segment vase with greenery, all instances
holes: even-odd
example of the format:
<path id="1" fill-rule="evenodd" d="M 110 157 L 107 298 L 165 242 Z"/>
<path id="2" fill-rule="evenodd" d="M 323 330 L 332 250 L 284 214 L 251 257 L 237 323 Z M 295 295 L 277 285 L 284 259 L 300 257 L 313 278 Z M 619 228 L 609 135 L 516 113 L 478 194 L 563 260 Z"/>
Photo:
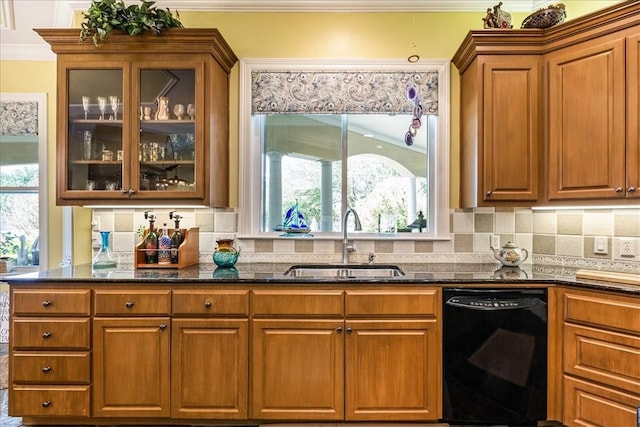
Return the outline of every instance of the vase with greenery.
<path id="1" fill-rule="evenodd" d="M 115 31 L 125 32 L 132 36 L 148 31 L 158 34 L 166 28 L 183 28 L 177 12 L 175 18 L 169 9 L 159 9 L 154 6 L 155 1 L 142 0 L 141 5 L 125 5 L 124 0 L 93 0 L 87 12 L 83 12 L 83 20 L 81 24 L 80 43 L 89 37 L 93 40 L 94 45 L 98 46 Z"/>

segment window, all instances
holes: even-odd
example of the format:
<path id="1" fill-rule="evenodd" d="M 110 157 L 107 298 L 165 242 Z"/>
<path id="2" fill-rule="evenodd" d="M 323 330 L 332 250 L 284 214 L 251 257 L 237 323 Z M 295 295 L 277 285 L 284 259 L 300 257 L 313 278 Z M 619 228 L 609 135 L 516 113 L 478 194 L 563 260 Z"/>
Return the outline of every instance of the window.
<path id="1" fill-rule="evenodd" d="M 318 61 L 279 61 L 241 60 L 240 137 L 240 234 L 247 236 L 281 236 L 287 214 L 291 208 L 297 208 L 316 238 L 341 232 L 342 215 L 349 206 L 357 212 L 362 224 L 362 233 L 369 238 L 445 238 L 448 232 L 449 149 L 448 136 L 448 61 L 436 61 L 419 65 L 396 61 L 383 61 L 355 63 Z"/>
<path id="2" fill-rule="evenodd" d="M 46 248 L 47 244 L 46 221 L 46 156 L 46 94 L 23 94 L 1 93 L 0 98 L 0 202 L 0 256 L 10 258 L 17 267 L 23 268 L 47 266 Z"/>

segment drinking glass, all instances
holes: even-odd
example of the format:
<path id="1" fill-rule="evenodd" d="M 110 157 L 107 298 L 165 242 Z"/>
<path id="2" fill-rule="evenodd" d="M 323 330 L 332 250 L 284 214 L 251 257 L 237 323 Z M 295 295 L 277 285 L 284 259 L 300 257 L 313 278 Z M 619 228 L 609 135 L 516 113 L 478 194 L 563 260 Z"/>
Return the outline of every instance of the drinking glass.
<path id="1" fill-rule="evenodd" d="M 90 97 L 88 96 L 82 96 L 82 104 L 84 112 L 84 115 L 85 121 L 88 117 L 88 115 L 90 103 Z"/>
<path id="2" fill-rule="evenodd" d="M 119 99 L 117 96 L 109 96 L 109 102 L 114 114 L 114 120 L 117 120 L 117 113 L 119 105 L 120 100 Z"/>
<path id="3" fill-rule="evenodd" d="M 104 120 L 104 116 L 106 111 L 107 99 L 108 98 L 104 97 L 98 96 L 100 97 L 97 97 L 99 109 L 101 114 L 100 115 L 100 120 Z"/>

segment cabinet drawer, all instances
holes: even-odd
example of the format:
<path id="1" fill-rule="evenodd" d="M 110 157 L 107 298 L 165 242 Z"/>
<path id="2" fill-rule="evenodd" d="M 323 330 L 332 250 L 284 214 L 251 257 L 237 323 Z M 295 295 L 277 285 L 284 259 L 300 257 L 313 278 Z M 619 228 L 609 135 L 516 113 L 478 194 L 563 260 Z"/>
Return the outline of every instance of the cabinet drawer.
<path id="1" fill-rule="evenodd" d="M 339 317 L 343 316 L 343 291 L 338 290 L 255 290 L 252 296 L 252 313 L 257 316 L 264 315 L 312 316 L 316 316 L 320 315 L 324 316 Z"/>
<path id="2" fill-rule="evenodd" d="M 9 415 L 13 416 L 54 417 L 52 416 L 64 417 L 88 417 L 90 408 L 90 399 L 89 386 L 44 387 L 17 386 L 12 389 L 13 393 L 9 402 Z"/>
<path id="3" fill-rule="evenodd" d="M 10 335 L 12 339 L 14 349 L 68 349 L 89 350 L 90 346 L 90 319 L 42 319 L 18 318 L 13 321 Z"/>
<path id="4" fill-rule="evenodd" d="M 346 290 L 345 305 L 346 316 L 386 316 L 390 315 L 397 316 L 416 316 L 437 317 L 440 310 L 440 300 L 437 289 L 427 289 L 423 290 Z"/>
<path id="5" fill-rule="evenodd" d="M 640 338 L 624 334 L 599 330 L 592 328 L 569 324 L 565 324 L 564 329 L 565 354 L 564 359 L 564 372 L 613 386 L 621 389 L 640 394 Z"/>
<path id="6" fill-rule="evenodd" d="M 563 424 L 567 426 L 637 426 L 637 409 L 640 404 L 640 396 L 621 392 L 605 387 L 564 376 L 564 417 Z"/>
<path id="7" fill-rule="evenodd" d="M 199 315 L 221 315 L 248 316 L 249 312 L 249 291 L 211 291 L 173 290 L 172 305 L 173 314 L 180 315 L 196 314 Z"/>
<path id="8" fill-rule="evenodd" d="M 22 352 L 13 352 L 12 382 L 21 384 L 34 383 L 38 383 L 45 384 L 49 383 L 68 384 L 90 384 L 90 357 L 88 352 L 64 353 Z"/>
<path id="9" fill-rule="evenodd" d="M 591 293 L 569 291 L 565 293 L 564 304 L 565 309 L 564 314 L 564 320 L 598 326 L 601 326 L 607 329 L 617 329 L 623 331 L 627 331 L 637 335 L 640 334 L 640 303 L 637 299 L 614 295 L 601 296 Z"/>
<path id="10" fill-rule="evenodd" d="M 127 316 L 170 315 L 171 311 L 171 290 L 145 291 L 116 291 L 103 290 L 99 291 L 95 291 L 95 315 L 123 315 Z"/>
<path id="11" fill-rule="evenodd" d="M 91 311 L 90 300 L 91 290 L 21 290 L 15 289 L 12 293 L 12 299 L 10 304 L 13 315 L 66 315 L 89 316 Z"/>

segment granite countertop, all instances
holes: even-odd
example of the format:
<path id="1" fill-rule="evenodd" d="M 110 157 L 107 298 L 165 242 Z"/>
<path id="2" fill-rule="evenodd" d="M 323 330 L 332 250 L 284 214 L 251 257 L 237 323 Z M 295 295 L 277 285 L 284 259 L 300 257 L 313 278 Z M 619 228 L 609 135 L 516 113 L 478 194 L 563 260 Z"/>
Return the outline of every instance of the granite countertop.
<path id="1" fill-rule="evenodd" d="M 405 272 L 405 276 L 377 278 L 368 277 L 348 278 L 324 277 L 292 277 L 283 274 L 292 264 L 278 263 L 238 263 L 235 268 L 228 269 L 218 268 L 213 264 L 203 264 L 181 269 L 154 268 L 148 269 L 136 269 L 131 265 L 119 265 L 117 269 L 93 270 L 90 264 L 4 277 L 10 284 L 26 284 L 35 282 L 64 283 L 70 284 L 91 282 L 97 284 L 133 283 L 140 285 L 145 283 L 162 284 L 172 284 L 176 283 L 234 285 L 253 284 L 296 285 L 309 286 L 334 283 L 347 284 L 387 285 L 391 283 L 411 285 L 466 285 L 509 284 L 523 286 L 534 284 L 554 284 L 613 291 L 628 294 L 640 295 L 640 286 L 626 284 L 575 279 L 577 268 L 543 265 L 524 265 L 520 268 L 516 267 L 503 267 L 497 263 L 477 264 L 396 264 Z"/>

